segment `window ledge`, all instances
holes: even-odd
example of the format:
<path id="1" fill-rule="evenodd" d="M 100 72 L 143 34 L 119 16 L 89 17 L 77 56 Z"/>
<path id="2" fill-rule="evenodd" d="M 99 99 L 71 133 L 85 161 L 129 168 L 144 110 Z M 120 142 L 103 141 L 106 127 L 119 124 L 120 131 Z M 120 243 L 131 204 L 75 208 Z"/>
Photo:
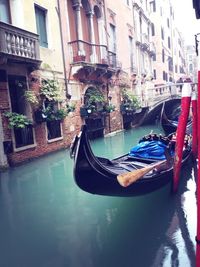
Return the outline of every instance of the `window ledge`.
<path id="1" fill-rule="evenodd" d="M 56 138 L 49 140 L 46 141 L 49 143 L 53 143 L 54 142 L 63 140 L 63 135 L 62 137 Z"/>
<path id="2" fill-rule="evenodd" d="M 14 152 L 17 152 L 15 153 L 19 152 L 30 149 L 31 148 L 35 148 L 36 146 L 36 144 L 31 144 L 33 145 L 29 145 L 17 148 L 14 148 Z"/>

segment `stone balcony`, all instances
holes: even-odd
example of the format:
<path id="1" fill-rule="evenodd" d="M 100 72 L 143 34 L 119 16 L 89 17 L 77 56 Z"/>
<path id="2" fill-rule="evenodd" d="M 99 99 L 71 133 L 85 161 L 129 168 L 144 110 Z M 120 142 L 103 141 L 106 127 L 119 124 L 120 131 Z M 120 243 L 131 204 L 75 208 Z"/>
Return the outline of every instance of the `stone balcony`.
<path id="1" fill-rule="evenodd" d="M 39 49 L 39 38 L 37 34 L 21 29 L 10 24 L 5 23 L 0 21 L 0 63 L 14 62 L 15 63 L 23 63 L 28 65 L 31 67 L 35 67 L 39 66 L 41 62 L 40 58 Z"/>
<path id="2" fill-rule="evenodd" d="M 94 64 L 105 65 L 112 68 L 116 68 L 117 66 L 116 53 L 109 51 L 106 45 L 92 44 L 88 42 L 80 40 L 76 40 L 76 41 L 69 42 L 70 58 L 70 63 L 73 64 L 82 63 L 80 62 L 87 64 Z"/>
<path id="3" fill-rule="evenodd" d="M 119 69 L 121 69 L 121 63 L 116 60 L 116 53 L 109 51 L 106 45 L 93 44 L 85 41 L 80 40 L 76 40 L 68 43 L 69 47 L 70 55 L 69 61 L 71 66 L 70 74 L 76 79 L 78 79 L 83 82 L 83 81 L 87 81 L 98 83 L 103 83 L 104 79 L 108 79 Z"/>

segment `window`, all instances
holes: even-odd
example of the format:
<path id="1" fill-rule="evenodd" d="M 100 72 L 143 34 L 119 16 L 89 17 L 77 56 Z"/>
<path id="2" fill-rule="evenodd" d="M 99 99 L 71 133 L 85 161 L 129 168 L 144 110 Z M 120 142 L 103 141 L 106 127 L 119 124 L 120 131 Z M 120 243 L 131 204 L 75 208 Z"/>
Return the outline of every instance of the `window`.
<path id="1" fill-rule="evenodd" d="M 154 79 L 156 79 L 157 78 L 156 73 L 156 69 L 153 70 Z"/>
<path id="2" fill-rule="evenodd" d="M 110 24 L 110 34 L 109 43 L 109 47 L 110 51 L 115 52 L 116 52 L 116 29 L 114 25 L 112 24 Z"/>
<path id="3" fill-rule="evenodd" d="M 193 72 L 194 71 L 193 64 L 189 64 L 189 72 Z"/>
<path id="4" fill-rule="evenodd" d="M 162 50 L 162 61 L 164 64 L 165 60 L 165 52 L 163 48 Z"/>
<path id="5" fill-rule="evenodd" d="M 39 34 L 39 38 L 40 44 L 42 47 L 48 47 L 47 37 L 46 22 L 46 10 L 43 9 L 37 6 L 35 6 L 36 25 L 37 29 L 37 33 Z"/>
<path id="6" fill-rule="evenodd" d="M 150 8 L 151 12 L 156 12 L 156 5 L 155 0 L 154 0 L 150 2 Z"/>
<path id="7" fill-rule="evenodd" d="M 129 6 L 130 6 L 130 0 L 126 0 L 126 5 Z"/>
<path id="8" fill-rule="evenodd" d="M 168 67 L 169 71 L 173 71 L 173 61 L 172 57 L 169 56 L 168 59 Z"/>
<path id="9" fill-rule="evenodd" d="M 170 50 L 171 46 L 171 41 L 169 36 L 168 38 L 168 47 Z"/>
<path id="10" fill-rule="evenodd" d="M 164 31 L 162 26 L 161 28 L 161 37 L 163 41 L 164 39 Z"/>
<path id="11" fill-rule="evenodd" d="M 165 80 L 165 71 L 163 71 L 163 80 Z"/>
<path id="12" fill-rule="evenodd" d="M 116 35 L 115 26 L 112 24 L 110 24 L 109 33 L 110 33 L 109 36 L 109 65 L 113 67 L 116 67 L 117 62 L 116 61 Z"/>
<path id="13" fill-rule="evenodd" d="M 170 26 L 169 17 L 168 19 L 167 17 L 167 23 L 168 29 Z"/>
<path id="14" fill-rule="evenodd" d="M 9 91 L 11 104 L 11 108 L 12 112 L 13 112 L 25 115 L 30 118 L 29 113 L 30 113 L 29 107 L 24 97 L 25 90 L 27 90 L 27 84 L 26 77 L 22 76 L 9 75 L 8 77 Z M 33 131 L 33 127 L 30 123 L 30 125 L 28 125 L 23 128 L 15 128 L 13 129 L 15 141 L 15 146 L 16 148 L 20 148 L 25 146 L 32 145 L 34 144 Z"/>
<path id="15" fill-rule="evenodd" d="M 130 35 L 129 37 L 129 48 L 130 60 L 130 64 L 132 70 L 133 68 L 133 39 Z"/>
<path id="16" fill-rule="evenodd" d="M 9 1 L 7 0 L 0 0 L 0 21 L 2 21 L 6 23 L 10 23 L 11 22 L 10 19 L 10 14 L 9 5 Z"/>
<path id="17" fill-rule="evenodd" d="M 58 106 L 58 102 L 50 101 L 46 99 L 44 105 L 46 110 L 49 110 L 49 118 L 47 120 L 46 124 L 47 128 L 47 139 L 50 140 L 63 137 L 62 136 L 61 125 L 61 121 L 57 119 L 51 118 L 51 112 L 55 113 L 54 112 L 58 111 L 59 107 Z M 46 116 L 48 117 L 48 115 Z"/>
<path id="18" fill-rule="evenodd" d="M 155 27 L 153 22 L 151 25 L 152 32 L 152 36 L 155 36 Z"/>

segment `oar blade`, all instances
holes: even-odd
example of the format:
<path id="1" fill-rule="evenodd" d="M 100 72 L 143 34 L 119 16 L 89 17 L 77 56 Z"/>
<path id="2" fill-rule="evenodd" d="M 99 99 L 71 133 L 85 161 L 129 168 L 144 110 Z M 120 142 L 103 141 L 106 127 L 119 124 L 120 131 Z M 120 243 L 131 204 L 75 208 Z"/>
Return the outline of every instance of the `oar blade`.
<path id="1" fill-rule="evenodd" d="M 118 175 L 117 178 L 118 181 L 121 186 L 126 187 L 137 181 L 137 180 L 141 178 L 146 174 L 155 168 L 159 166 L 165 162 L 166 162 L 165 159 L 164 161 L 158 162 L 157 163 L 140 169 Z"/>

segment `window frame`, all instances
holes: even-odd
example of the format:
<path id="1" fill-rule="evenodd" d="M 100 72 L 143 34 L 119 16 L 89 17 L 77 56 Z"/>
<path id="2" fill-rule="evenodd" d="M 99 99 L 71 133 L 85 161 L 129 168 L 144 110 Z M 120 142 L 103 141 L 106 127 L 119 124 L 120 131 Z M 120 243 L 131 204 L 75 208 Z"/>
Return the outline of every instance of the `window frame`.
<path id="1" fill-rule="evenodd" d="M 8 21 L 2 20 L 0 15 L 0 21 L 10 24 L 12 24 L 11 16 L 10 1 L 9 0 L 5 0 L 6 7 L 8 15 Z"/>
<path id="2" fill-rule="evenodd" d="M 48 48 L 49 46 L 48 39 L 47 22 L 47 9 L 44 8 L 36 4 L 34 6 L 35 13 L 36 29 L 39 36 L 39 40 L 40 46 L 45 47 L 43 48 Z M 44 21 L 42 22 L 38 20 L 42 18 L 43 20 Z M 43 34 L 41 34 L 41 31 L 43 31 Z M 42 37 L 44 39 L 41 39 L 41 35 Z M 42 24 L 43 23 L 43 26 Z"/>

